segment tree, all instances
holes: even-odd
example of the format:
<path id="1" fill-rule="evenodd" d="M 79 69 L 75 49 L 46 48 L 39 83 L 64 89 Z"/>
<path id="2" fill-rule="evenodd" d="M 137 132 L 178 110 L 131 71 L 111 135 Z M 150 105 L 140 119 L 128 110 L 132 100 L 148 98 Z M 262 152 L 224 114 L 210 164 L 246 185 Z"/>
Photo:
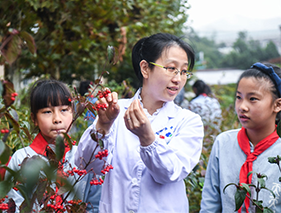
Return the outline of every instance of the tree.
<path id="1" fill-rule="evenodd" d="M 263 47 L 262 47 L 259 41 L 247 38 L 247 32 L 239 32 L 238 34 L 238 38 L 233 44 L 233 51 L 232 51 L 224 57 L 222 61 L 221 66 L 225 67 L 229 67 L 243 69 L 248 69 L 250 66 L 256 62 L 260 61 L 261 62 L 266 61 L 279 55 L 277 49 L 275 45 L 271 40 L 264 49 Z"/>
<path id="2" fill-rule="evenodd" d="M 206 37 L 199 37 L 196 33 L 196 32 L 192 30 L 189 34 L 189 37 L 191 41 L 191 44 L 197 54 L 198 53 L 201 51 L 204 52 L 204 59 L 206 63 L 206 67 L 209 68 L 219 68 L 223 56 L 218 50 L 221 44 L 217 45 L 214 39 L 209 39 Z"/>
<path id="3" fill-rule="evenodd" d="M 186 6 L 187 0 L 163 1 L 138 0 L 134 1 L 116 0 L 107 0 L 103 1 L 97 0 L 70 0 L 66 1 L 58 0 L 47 1 L 37 0 L 8 0 L 0 2 L 0 39 L 4 42 L 6 37 L 11 29 L 15 29 L 20 32 L 25 31 L 31 35 L 35 40 L 37 51 L 36 55 L 32 55 L 27 49 L 22 49 L 21 57 L 16 60 L 12 65 L 5 65 L 5 77 L 13 81 L 15 73 L 25 73 L 25 77 L 28 78 L 35 76 L 48 75 L 54 78 L 62 80 L 69 83 L 72 81 L 71 75 L 75 74 L 78 79 L 82 76 L 89 79 L 94 79 L 98 71 L 103 71 L 106 58 L 106 49 L 108 45 L 116 46 L 124 54 L 123 63 L 125 67 L 130 63 L 129 55 L 132 45 L 139 38 L 157 32 L 168 32 L 176 34 L 182 34 L 182 28 L 187 19 Z M 126 35 L 121 35 L 121 30 L 123 26 L 126 31 Z M 119 75 L 117 69 L 114 74 Z M 125 78 L 122 72 L 121 78 Z M 127 45 L 126 52 L 123 51 Z"/>

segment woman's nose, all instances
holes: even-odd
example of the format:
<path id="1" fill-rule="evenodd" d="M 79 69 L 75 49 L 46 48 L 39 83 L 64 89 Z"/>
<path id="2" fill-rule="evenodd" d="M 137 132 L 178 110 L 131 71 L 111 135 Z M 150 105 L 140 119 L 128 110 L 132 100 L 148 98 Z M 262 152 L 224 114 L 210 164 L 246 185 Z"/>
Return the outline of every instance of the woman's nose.
<path id="1" fill-rule="evenodd" d="M 175 82 L 179 83 L 182 79 L 181 80 L 181 76 L 180 72 L 178 72 L 173 76 L 172 81 Z"/>

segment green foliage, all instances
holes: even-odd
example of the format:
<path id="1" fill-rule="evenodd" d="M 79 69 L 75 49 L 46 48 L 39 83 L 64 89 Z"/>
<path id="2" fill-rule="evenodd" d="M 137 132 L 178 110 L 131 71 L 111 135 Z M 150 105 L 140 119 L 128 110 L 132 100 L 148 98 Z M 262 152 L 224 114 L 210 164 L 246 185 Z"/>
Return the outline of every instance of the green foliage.
<path id="1" fill-rule="evenodd" d="M 224 47 L 224 44 L 217 44 L 214 38 L 199 37 L 193 30 L 189 34 L 190 39 L 192 43 L 191 43 L 196 52 L 196 53 L 203 52 L 204 54 L 204 62 L 197 62 L 198 68 L 223 68 L 228 67 L 242 69 L 246 69 L 250 67 L 254 63 L 260 61 L 266 61 L 273 58 L 280 57 L 276 46 L 271 40 L 267 43 L 266 47 L 262 47 L 261 43 L 259 41 L 248 38 L 247 32 L 239 32 L 237 40 L 232 45 L 233 50 L 229 53 L 223 55 L 219 50 L 219 48 Z"/>
<path id="2" fill-rule="evenodd" d="M 128 1 L 120 0 L 116 1 L 108 0 L 104 1 L 96 0 L 75 0 L 63 1 L 57 0 L 51 1 L 29 0 L 0 1 L 0 44 L 3 45 L 9 37 L 13 37 L 13 49 L 9 48 L 9 52 L 12 58 L 6 61 L 14 62 L 11 67 L 6 67 L 6 77 L 13 79 L 13 74 L 17 72 L 24 72 L 25 78 L 30 78 L 35 76 L 48 75 L 52 77 L 66 82 L 71 84 L 74 74 L 78 80 L 82 77 L 93 81 L 97 75 L 105 69 L 104 64 L 107 59 L 105 53 L 108 45 L 117 47 L 119 56 L 124 55 L 124 64 L 130 64 L 130 56 L 131 48 L 138 38 L 158 32 L 167 32 L 182 35 L 183 24 L 187 21 L 187 0 L 174 0 L 156 1 L 146 0 Z M 111 79 L 117 79 L 115 75 L 118 72 L 116 68 L 116 72 L 112 75 Z M 124 80 L 124 74 L 122 80 L 118 78 L 118 84 Z M 17 57 L 21 52 L 21 57 L 17 59 Z M 22 45 L 25 40 L 26 45 Z M 119 70 L 123 69 L 122 65 Z M 34 37 L 34 41 L 30 38 Z M 124 30 L 125 34 L 121 31 Z"/>
<path id="3" fill-rule="evenodd" d="M 260 61 L 265 61 L 279 56 L 279 54 L 275 45 L 271 40 L 264 49 L 259 42 L 252 39 L 248 39 L 247 32 L 239 32 L 239 36 L 237 40 L 233 43 L 233 51 L 226 55 L 223 60 L 221 65 L 224 67 L 230 67 L 242 69 L 247 69 L 254 63 Z"/>

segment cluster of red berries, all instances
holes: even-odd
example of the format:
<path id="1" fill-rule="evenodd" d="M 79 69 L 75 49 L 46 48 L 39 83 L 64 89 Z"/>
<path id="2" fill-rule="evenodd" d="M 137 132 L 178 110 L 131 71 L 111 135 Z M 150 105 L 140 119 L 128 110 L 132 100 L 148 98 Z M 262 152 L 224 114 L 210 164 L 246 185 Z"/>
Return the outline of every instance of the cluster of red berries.
<path id="1" fill-rule="evenodd" d="M 7 129 L 2 129 L 1 132 L 1 133 L 5 134 L 3 133 L 9 133 L 9 130 Z"/>
<path id="2" fill-rule="evenodd" d="M 92 108 L 97 111 L 102 108 L 102 109 L 106 109 L 107 108 L 107 104 L 105 103 L 99 103 L 94 106 Z"/>
<path id="3" fill-rule="evenodd" d="M 90 182 L 90 185 L 102 185 L 104 181 L 102 178 L 97 179 L 95 176 Z"/>
<path id="4" fill-rule="evenodd" d="M 105 98 L 107 97 L 109 93 L 110 93 L 112 92 L 108 89 L 104 90 L 103 92 L 99 91 L 98 90 L 97 96 L 100 98 L 106 97 Z"/>
<path id="5" fill-rule="evenodd" d="M 15 97 L 18 96 L 18 93 L 14 92 L 16 93 L 12 93 L 11 96 L 11 100 L 14 101 L 15 101 Z"/>
<path id="6" fill-rule="evenodd" d="M 81 200 L 72 200 L 68 201 L 68 203 L 74 205 L 72 204 L 76 205 L 75 204 L 77 205 L 83 201 Z"/>
<path id="7" fill-rule="evenodd" d="M 56 211 L 57 212 L 65 212 L 66 210 L 63 205 L 64 204 L 60 204 L 60 201 L 59 203 L 55 203 L 55 204 L 48 203 L 47 206 L 48 207 Z M 58 195 L 52 195 L 50 198 L 50 199 L 55 201 L 55 200 L 57 196 Z"/>
<path id="8" fill-rule="evenodd" d="M 8 210 L 8 204 L 6 203 L 1 203 L 0 206 L 0 210 Z"/>
<path id="9" fill-rule="evenodd" d="M 101 161 L 103 157 L 107 157 L 108 155 L 108 150 L 103 150 L 105 151 L 99 151 L 98 154 L 95 155 L 95 158 L 99 158 Z"/>
<path id="10" fill-rule="evenodd" d="M 6 195 L 4 198 L 0 199 L 0 210 L 8 210 L 8 208 L 9 208 L 7 203 L 1 203 L 5 201 L 5 199 L 9 196 Z"/>
<path id="11" fill-rule="evenodd" d="M 67 173 L 72 176 L 74 175 L 74 173 L 78 174 L 80 176 L 88 174 L 87 173 L 87 172 L 84 168 L 84 170 L 75 169 L 77 168 L 75 166 L 72 170 L 68 170 Z"/>
<path id="12" fill-rule="evenodd" d="M 107 171 L 108 173 L 110 169 L 113 169 L 113 166 L 112 165 L 108 165 L 102 170 L 101 171 L 102 174 L 106 174 Z"/>

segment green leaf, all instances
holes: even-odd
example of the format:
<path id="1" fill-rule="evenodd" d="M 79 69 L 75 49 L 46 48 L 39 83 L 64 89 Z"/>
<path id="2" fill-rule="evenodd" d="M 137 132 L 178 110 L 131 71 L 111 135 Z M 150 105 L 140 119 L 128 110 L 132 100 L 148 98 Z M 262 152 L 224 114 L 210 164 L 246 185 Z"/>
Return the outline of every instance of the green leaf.
<path id="1" fill-rule="evenodd" d="M 265 186 L 265 180 L 262 178 L 257 178 L 258 181 L 260 185 L 260 188 L 264 188 Z"/>
<path id="2" fill-rule="evenodd" d="M 0 184 L 0 198 L 4 198 L 7 194 L 12 188 L 14 185 L 11 181 L 7 180 L 3 180 L 5 181 L 1 181 Z"/>
<path id="3" fill-rule="evenodd" d="M 71 150 L 72 148 L 72 141 L 70 137 L 67 133 L 63 133 L 64 137 L 64 138 L 67 142 L 68 145 Z"/>
<path id="4" fill-rule="evenodd" d="M 5 49 L 2 49 L 2 54 L 10 65 L 16 60 L 21 53 L 21 47 L 22 41 L 18 35 L 12 35 L 12 34 L 6 39 L 10 39 L 9 40 L 5 46 Z"/>
<path id="5" fill-rule="evenodd" d="M 2 95 L 3 91 L 3 85 L 1 80 L 0 82 L 0 95 Z"/>
<path id="6" fill-rule="evenodd" d="M 235 185 L 237 189 L 238 187 L 238 185 L 234 183 L 230 183 L 226 185 L 223 190 L 223 193 L 225 193 L 225 189 L 229 186 L 231 185 Z"/>
<path id="7" fill-rule="evenodd" d="M 249 185 L 244 183 L 241 183 L 241 185 L 242 189 L 246 190 L 249 194 L 251 197 L 251 191 Z"/>
<path id="8" fill-rule="evenodd" d="M 267 190 L 272 193 L 273 197 L 275 198 L 276 197 L 274 192 L 271 190 L 265 187 L 262 187 L 262 188 Z"/>
<path id="9" fill-rule="evenodd" d="M 64 138 L 59 135 L 56 139 L 56 150 L 55 148 L 56 158 L 57 160 L 61 160 L 63 158 L 65 150 Z"/>
<path id="10" fill-rule="evenodd" d="M 5 113 L 5 115 L 9 121 L 12 125 L 14 130 L 19 134 L 20 126 L 19 124 L 12 116 L 7 110 Z"/>
<path id="11" fill-rule="evenodd" d="M 267 207 L 264 207 L 263 209 L 263 213 L 274 213 L 272 210 Z"/>
<path id="12" fill-rule="evenodd" d="M 8 162 L 11 155 L 11 150 L 9 146 L 5 144 L 1 139 L 0 141 L 0 161 L 2 164 L 6 164 Z"/>
<path id="13" fill-rule="evenodd" d="M 235 194 L 235 211 L 238 211 L 242 205 L 246 197 L 247 191 L 243 189 L 238 189 Z"/>
<path id="14" fill-rule="evenodd" d="M 36 45 L 34 39 L 30 34 L 25 31 L 21 31 L 19 34 L 23 39 L 26 43 L 29 50 L 32 54 L 35 54 L 36 52 Z"/>
<path id="15" fill-rule="evenodd" d="M 100 139 L 99 138 L 98 143 L 101 149 L 105 148 L 104 147 L 104 144 L 102 139 Z"/>
<path id="16" fill-rule="evenodd" d="M 29 141 L 32 141 L 32 137 L 29 131 L 26 127 L 20 127 L 21 131 L 22 129 L 23 131 L 26 135 L 27 136 Z"/>

